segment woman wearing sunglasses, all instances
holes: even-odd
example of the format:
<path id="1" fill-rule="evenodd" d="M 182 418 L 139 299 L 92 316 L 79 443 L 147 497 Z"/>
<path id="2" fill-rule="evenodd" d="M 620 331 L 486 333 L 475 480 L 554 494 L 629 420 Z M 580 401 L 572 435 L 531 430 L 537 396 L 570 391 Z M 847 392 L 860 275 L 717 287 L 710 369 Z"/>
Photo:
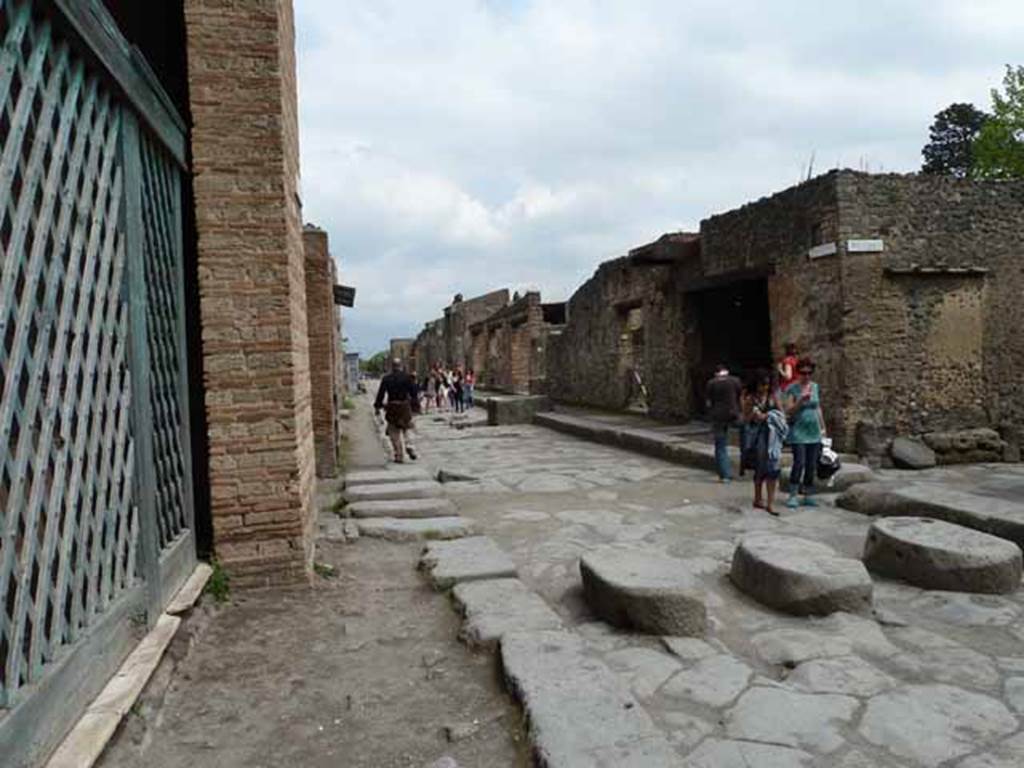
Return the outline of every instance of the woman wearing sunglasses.
<path id="1" fill-rule="evenodd" d="M 818 505 L 813 495 L 816 469 L 821 454 L 822 440 L 826 433 L 818 384 L 812 380 L 815 367 L 812 360 L 806 357 L 799 360 L 796 367 L 798 379 L 784 391 L 785 408 L 790 421 L 789 440 L 793 450 L 793 463 L 789 481 L 789 495 L 785 505 L 789 508 Z"/>

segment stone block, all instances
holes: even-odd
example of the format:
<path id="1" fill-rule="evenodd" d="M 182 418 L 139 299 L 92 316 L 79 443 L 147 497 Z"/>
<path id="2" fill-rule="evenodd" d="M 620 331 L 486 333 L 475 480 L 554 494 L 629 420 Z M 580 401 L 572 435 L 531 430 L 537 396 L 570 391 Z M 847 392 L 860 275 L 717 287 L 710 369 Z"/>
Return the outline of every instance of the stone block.
<path id="1" fill-rule="evenodd" d="M 1020 548 L 1011 542 L 976 530 L 938 520 L 919 517 L 889 517 L 873 522 L 867 536 L 863 558 L 865 565 L 872 571 L 891 578 L 899 579 L 925 589 L 996 594 L 1013 592 L 1020 586 L 1022 571 L 1022 556 Z"/>
<path id="2" fill-rule="evenodd" d="M 517 576 L 516 566 L 506 554 L 489 537 L 475 536 L 456 541 L 431 543 L 426 546 L 420 560 L 419 567 L 428 572 L 436 589 L 447 589 L 459 583 L 477 580 L 505 578 L 513 578 Z"/>
<path id="3" fill-rule="evenodd" d="M 436 481 L 405 481 L 393 483 L 365 485 L 349 485 L 344 492 L 344 498 L 347 503 L 366 501 L 437 498 L 442 496 L 442 487 Z"/>
<path id="4" fill-rule="evenodd" d="M 614 766 L 618 768 L 672 768 L 680 763 L 679 756 L 645 710 L 615 674 L 601 661 L 586 653 L 583 641 L 577 635 L 559 631 L 508 633 L 501 640 L 502 667 L 509 689 L 522 705 L 529 723 L 529 735 L 536 763 L 541 766 Z"/>
<path id="5" fill-rule="evenodd" d="M 541 597 L 527 588 L 519 579 L 502 578 L 466 582 L 457 584 L 452 591 L 452 597 L 464 617 L 464 623 L 460 635 L 469 645 L 492 646 L 506 633 L 517 631 L 532 631 L 562 629 L 562 620 Z"/>
<path id="6" fill-rule="evenodd" d="M 489 426 L 498 426 L 514 424 L 532 423 L 535 414 L 545 411 L 550 411 L 552 407 L 550 399 L 545 396 L 538 395 L 534 396 L 510 396 L 488 397 L 485 401 L 487 413 L 487 422 Z"/>
<path id="7" fill-rule="evenodd" d="M 607 547 L 584 554 L 579 563 L 585 600 L 596 615 L 615 626 L 632 628 L 651 634 L 683 636 L 699 636 L 705 633 L 707 625 L 706 609 L 703 595 L 694 576 L 687 568 L 685 561 L 642 550 L 629 550 Z"/>
<path id="8" fill-rule="evenodd" d="M 343 511 L 347 516 L 358 518 L 389 517 L 394 518 L 417 518 L 448 517 L 457 516 L 457 511 L 449 499 L 439 498 L 429 499 L 404 499 L 355 502 L 346 506 Z"/>
<path id="9" fill-rule="evenodd" d="M 794 615 L 824 615 L 839 611 L 859 612 L 870 609 L 873 584 L 866 569 L 860 561 L 841 556 L 825 544 L 802 539 L 771 534 L 753 534 L 743 538 L 734 553 L 730 575 L 732 581 L 741 590 L 763 604 Z"/>
<path id="10" fill-rule="evenodd" d="M 346 474 L 344 480 L 344 487 L 383 484 L 391 484 L 401 482 L 428 481 L 432 479 L 429 471 L 419 466 L 412 466 L 404 465 L 392 465 L 386 469 L 372 470 L 357 470 Z"/>
<path id="11" fill-rule="evenodd" d="M 391 541 L 444 540 L 466 537 L 478 533 L 475 522 L 458 517 L 441 517 L 437 518 L 403 519 L 395 518 L 369 518 L 361 519 L 356 522 L 360 534 L 372 538 L 380 538 Z"/>
<path id="12" fill-rule="evenodd" d="M 926 469 L 936 466 L 937 462 L 935 451 L 923 442 L 915 439 L 904 437 L 898 437 L 893 440 L 890 450 L 890 455 L 896 467 L 908 469 Z"/>

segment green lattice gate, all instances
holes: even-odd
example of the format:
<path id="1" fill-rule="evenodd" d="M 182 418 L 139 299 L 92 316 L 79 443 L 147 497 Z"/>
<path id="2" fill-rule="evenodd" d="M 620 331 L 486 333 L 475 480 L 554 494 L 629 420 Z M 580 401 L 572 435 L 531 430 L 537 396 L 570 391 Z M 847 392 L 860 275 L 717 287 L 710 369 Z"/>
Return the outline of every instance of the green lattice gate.
<path id="1" fill-rule="evenodd" d="M 138 53 L 124 42 L 106 12 L 91 0 L 0 0 L 0 249 L 4 255 L 0 283 L 0 452 L 0 764 L 27 764 L 47 751 L 117 666 L 138 635 L 152 622 L 195 565 L 189 444 L 182 263 L 181 189 L 185 140 L 183 125 Z"/>

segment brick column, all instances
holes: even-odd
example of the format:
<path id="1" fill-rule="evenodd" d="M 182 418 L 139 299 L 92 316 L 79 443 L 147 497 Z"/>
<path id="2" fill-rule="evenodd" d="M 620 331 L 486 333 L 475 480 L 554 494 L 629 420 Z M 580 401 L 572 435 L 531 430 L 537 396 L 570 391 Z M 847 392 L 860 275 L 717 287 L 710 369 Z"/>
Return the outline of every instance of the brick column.
<path id="1" fill-rule="evenodd" d="M 311 396 L 316 465 L 316 476 L 325 478 L 337 476 L 338 467 L 338 437 L 336 417 L 341 402 L 335 402 L 337 391 L 335 379 L 337 368 L 337 311 L 333 302 L 334 271 L 328 247 L 327 233 L 308 224 L 303 233 L 305 252 L 307 307 L 308 317 Z"/>
<path id="2" fill-rule="evenodd" d="M 211 501 L 215 552 L 236 585 L 259 585 L 300 580 L 310 574 L 312 553 L 314 457 L 310 393 L 304 262 L 298 182 L 299 168 L 293 12 L 290 0 L 185 0 L 192 127 L 192 142 L 205 391 L 209 438 Z"/>

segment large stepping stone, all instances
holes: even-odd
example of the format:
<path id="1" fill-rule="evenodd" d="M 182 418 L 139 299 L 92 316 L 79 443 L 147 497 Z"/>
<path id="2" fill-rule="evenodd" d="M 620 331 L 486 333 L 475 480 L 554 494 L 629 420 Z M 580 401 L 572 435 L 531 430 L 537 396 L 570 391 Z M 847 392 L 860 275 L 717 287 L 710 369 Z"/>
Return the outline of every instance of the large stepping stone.
<path id="1" fill-rule="evenodd" d="M 417 466 L 396 466 L 390 468 L 373 470 L 356 470 L 345 475 L 344 483 L 346 487 L 366 485 L 388 484 L 400 482 L 427 481 L 433 479 L 430 474 L 425 468 Z"/>
<path id="2" fill-rule="evenodd" d="M 347 487 L 344 493 L 344 498 L 347 503 L 352 503 L 362 501 L 375 501 L 420 498 L 438 498 L 442 496 L 442 487 L 439 483 L 432 481 L 403 481 L 394 483 L 362 485 L 355 485 Z"/>
<path id="3" fill-rule="evenodd" d="M 357 521 L 359 533 L 364 536 L 392 541 L 443 540 L 460 538 L 474 535 L 478 532 L 476 524 L 472 521 L 459 517 L 440 517 L 438 518 L 406 519 L 394 518 L 364 518 Z"/>
<path id="4" fill-rule="evenodd" d="M 501 640 L 502 665 L 508 686 L 525 710 L 535 761 L 540 766 L 575 768 L 673 768 L 681 764 L 679 755 L 634 696 L 604 663 L 586 653 L 582 639 L 578 635 L 557 631 L 507 633 Z"/>
<path id="5" fill-rule="evenodd" d="M 419 564 L 420 568 L 428 572 L 436 589 L 447 589 L 459 583 L 484 579 L 513 578 L 517 576 L 516 566 L 511 560 L 488 536 L 474 536 L 456 541 L 430 543 L 425 548 Z"/>
<path id="6" fill-rule="evenodd" d="M 464 582 L 455 586 L 452 593 L 455 602 L 465 619 L 460 636 L 470 645 L 492 646 L 507 632 L 563 629 L 563 624 L 559 617 L 540 596 L 528 589 L 519 579 L 504 578 Z"/>
<path id="7" fill-rule="evenodd" d="M 871 607 L 872 583 L 864 564 L 857 560 L 841 556 L 827 545 L 798 538 L 767 534 L 753 534 L 743 538 L 734 552 L 730 576 L 736 586 L 762 604 L 796 615 L 825 615 L 838 611 L 863 612 Z"/>
<path id="8" fill-rule="evenodd" d="M 891 457 L 896 467 L 919 470 L 935 467 L 937 463 L 936 452 L 922 441 L 905 437 L 898 437 L 893 440 L 890 450 Z"/>
<path id="9" fill-rule="evenodd" d="M 650 634 L 684 636 L 699 636 L 705 633 L 707 625 L 706 607 L 696 579 L 684 561 L 648 551 L 619 549 L 607 547 L 584 554 L 579 562 L 585 600 L 596 615 L 615 626 L 633 628 Z"/>
<path id="10" fill-rule="evenodd" d="M 386 517 L 397 518 L 423 518 L 457 516 L 455 508 L 450 500 L 442 498 L 430 498 L 428 499 L 405 499 L 355 502 L 344 507 L 344 513 L 354 518 Z"/>
<path id="11" fill-rule="evenodd" d="M 938 520 L 919 517 L 889 517 L 874 522 L 868 532 L 862 561 L 870 570 L 881 575 L 902 580 L 925 589 L 996 594 L 1013 592 L 1020 586 L 1023 562 L 1020 548 L 1012 542 L 972 529 Z"/>
<path id="12" fill-rule="evenodd" d="M 1005 499 L 968 493 L 937 483 L 918 482 L 910 483 L 877 482 L 857 485 L 849 489 L 836 500 L 838 505 L 850 510 L 879 517 L 916 516 L 938 519 L 988 533 L 1013 542 L 1024 550 L 1024 504 Z"/>

